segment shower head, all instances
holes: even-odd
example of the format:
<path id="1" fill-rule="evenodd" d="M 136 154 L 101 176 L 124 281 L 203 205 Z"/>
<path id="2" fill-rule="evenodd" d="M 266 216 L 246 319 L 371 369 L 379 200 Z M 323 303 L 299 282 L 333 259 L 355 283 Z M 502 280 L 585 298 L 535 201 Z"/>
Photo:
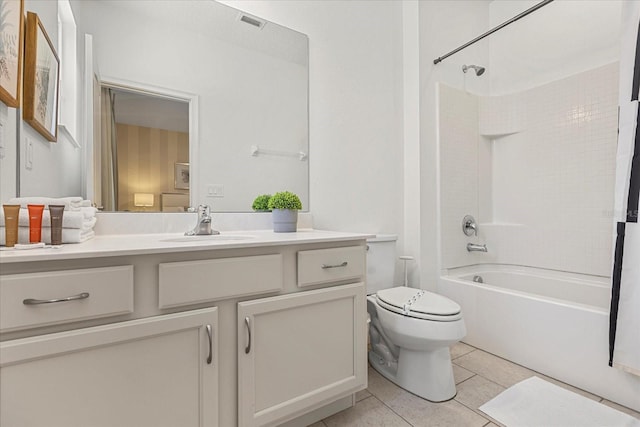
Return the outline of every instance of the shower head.
<path id="1" fill-rule="evenodd" d="M 485 72 L 485 68 L 480 66 L 474 65 L 464 65 L 462 66 L 462 70 L 465 74 L 469 69 L 471 69 L 475 70 L 476 75 L 479 76 L 480 76 Z"/>

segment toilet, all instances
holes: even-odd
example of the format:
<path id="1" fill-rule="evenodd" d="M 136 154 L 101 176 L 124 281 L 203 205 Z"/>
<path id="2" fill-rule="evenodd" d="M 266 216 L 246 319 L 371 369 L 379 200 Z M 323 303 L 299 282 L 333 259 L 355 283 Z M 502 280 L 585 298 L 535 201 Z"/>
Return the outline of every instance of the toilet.
<path id="1" fill-rule="evenodd" d="M 467 333 L 460 306 L 448 298 L 431 292 L 404 286 L 393 286 L 395 261 L 396 235 L 379 235 L 367 241 L 367 310 L 370 317 L 369 331 L 370 345 L 368 356 L 370 365 L 382 375 L 407 391 L 433 402 L 440 402 L 452 399 L 456 394 L 449 346 L 461 340 Z"/>

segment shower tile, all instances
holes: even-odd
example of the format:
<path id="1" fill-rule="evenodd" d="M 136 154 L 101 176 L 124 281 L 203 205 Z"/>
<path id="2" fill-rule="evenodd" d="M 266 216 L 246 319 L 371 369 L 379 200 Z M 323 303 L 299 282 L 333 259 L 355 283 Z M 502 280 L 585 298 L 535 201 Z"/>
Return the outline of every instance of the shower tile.
<path id="1" fill-rule="evenodd" d="M 607 400 L 603 399 L 601 403 L 617 410 L 625 413 L 638 419 L 640 419 L 640 412 L 638 412 L 626 407 Z"/>
<path id="2" fill-rule="evenodd" d="M 475 350 L 475 347 L 473 347 L 469 345 L 462 342 L 458 342 L 450 347 L 450 351 L 451 357 L 452 360 L 457 358 L 470 352 Z"/>
<path id="3" fill-rule="evenodd" d="M 343 411 L 323 420 L 324 424 L 328 427 L 350 426 L 354 427 L 377 426 L 402 427 L 412 427 L 408 423 L 386 406 L 380 401 L 374 397 L 369 397 L 359 402 L 353 407 Z"/>
<path id="4" fill-rule="evenodd" d="M 452 364 L 453 370 L 453 374 L 455 383 L 458 384 L 470 378 L 476 374 L 459 366 L 454 363 Z"/>
<path id="5" fill-rule="evenodd" d="M 509 387 L 521 381 L 534 375 L 533 371 L 481 350 L 477 350 L 456 359 L 456 364 L 466 369 L 474 372 L 504 387 Z"/>
<path id="6" fill-rule="evenodd" d="M 506 389 L 506 388 L 484 378 L 478 375 L 477 375 L 463 382 L 457 386 L 458 393 L 454 399 L 467 407 L 476 410 L 481 406 L 489 401 Z"/>

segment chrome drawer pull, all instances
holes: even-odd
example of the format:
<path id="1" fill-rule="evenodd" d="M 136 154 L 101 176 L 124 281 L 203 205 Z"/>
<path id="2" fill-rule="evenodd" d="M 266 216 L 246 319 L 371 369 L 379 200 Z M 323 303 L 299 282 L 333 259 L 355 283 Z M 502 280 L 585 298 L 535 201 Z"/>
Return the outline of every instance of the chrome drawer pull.
<path id="1" fill-rule="evenodd" d="M 324 269 L 329 269 L 334 268 L 345 267 L 349 264 L 347 263 L 349 262 L 345 261 L 340 264 L 338 264 L 332 265 L 322 264 L 321 268 Z"/>
<path id="2" fill-rule="evenodd" d="M 209 345 L 209 353 L 206 361 L 208 365 L 212 363 L 213 351 L 212 328 L 211 325 L 207 324 L 206 327 Z"/>
<path id="3" fill-rule="evenodd" d="M 33 305 L 46 304 L 64 302 L 76 300 L 80 300 L 88 298 L 91 294 L 84 292 L 79 294 L 63 298 L 57 299 L 42 300 L 29 298 L 30 299 L 24 299 L 23 302 L 24 305 Z"/>
<path id="4" fill-rule="evenodd" d="M 245 323 L 248 333 L 248 343 L 246 347 L 245 348 L 245 354 L 249 354 L 249 353 L 251 350 L 251 332 L 250 321 L 249 317 L 245 317 Z"/>

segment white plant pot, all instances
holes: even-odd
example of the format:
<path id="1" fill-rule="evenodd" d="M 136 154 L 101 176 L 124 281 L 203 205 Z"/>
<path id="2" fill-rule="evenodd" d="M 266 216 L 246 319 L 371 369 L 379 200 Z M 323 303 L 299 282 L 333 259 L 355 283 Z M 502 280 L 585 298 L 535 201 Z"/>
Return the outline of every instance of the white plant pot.
<path id="1" fill-rule="evenodd" d="M 298 210 L 282 209 L 272 209 L 272 216 L 273 226 L 274 232 L 296 232 L 297 228 Z"/>

